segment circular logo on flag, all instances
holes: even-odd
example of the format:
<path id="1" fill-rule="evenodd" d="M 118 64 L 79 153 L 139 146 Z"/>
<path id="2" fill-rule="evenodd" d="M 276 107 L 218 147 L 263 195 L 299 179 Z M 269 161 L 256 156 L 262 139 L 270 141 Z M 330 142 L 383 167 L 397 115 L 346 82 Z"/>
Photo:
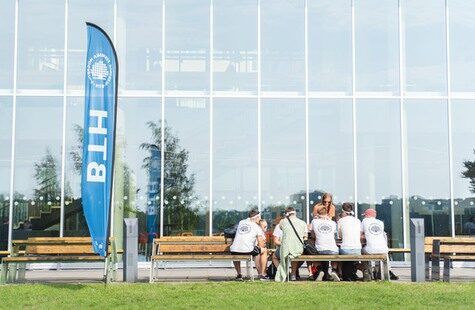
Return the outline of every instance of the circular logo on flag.
<path id="1" fill-rule="evenodd" d="M 87 68 L 87 75 L 88 79 L 93 86 L 97 88 L 104 88 L 109 85 L 112 79 L 112 68 L 111 61 L 108 56 L 102 53 L 95 53 L 92 57 L 88 59 Z"/>
<path id="2" fill-rule="evenodd" d="M 370 224 L 369 229 L 368 229 L 371 234 L 378 235 L 382 233 L 382 228 L 379 224 L 373 223 L 374 224 Z"/>

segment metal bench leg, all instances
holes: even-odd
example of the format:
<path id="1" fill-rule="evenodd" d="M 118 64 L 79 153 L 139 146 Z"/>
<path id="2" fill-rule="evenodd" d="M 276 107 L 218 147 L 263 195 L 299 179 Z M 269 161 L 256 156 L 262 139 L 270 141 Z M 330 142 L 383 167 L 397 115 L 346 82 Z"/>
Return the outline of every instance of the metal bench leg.
<path id="1" fill-rule="evenodd" d="M 154 277 L 154 262 L 155 261 L 151 260 L 150 268 L 149 283 L 153 283 Z"/>
<path id="2" fill-rule="evenodd" d="M 246 261 L 246 270 L 247 276 L 252 280 L 250 281 L 254 281 L 254 275 L 252 263 L 253 261 L 253 257 L 251 256 L 252 257 L 247 260 Z"/>
<path id="3" fill-rule="evenodd" d="M 434 256 L 431 257 L 432 263 L 432 281 L 439 281 L 440 279 L 440 257 L 438 256 L 434 257 Z"/>
<path id="4" fill-rule="evenodd" d="M 425 277 L 426 281 L 429 281 L 430 279 L 430 254 L 426 254 L 425 257 Z"/>
<path id="5" fill-rule="evenodd" d="M 105 258 L 104 267 L 104 273 L 103 277 L 104 281 L 106 284 L 109 283 L 109 258 L 107 257 Z"/>
<path id="6" fill-rule="evenodd" d="M 381 278 L 383 281 L 383 274 L 384 272 L 384 280 L 389 281 L 390 281 L 389 268 L 389 260 L 386 259 L 386 260 L 382 262 L 383 268 L 383 273 L 382 271 L 381 274 Z"/>
<path id="7" fill-rule="evenodd" d="M 18 266 L 18 278 L 17 276 L 18 281 L 23 281 L 25 280 L 26 272 L 26 263 L 19 263 Z"/>
<path id="8" fill-rule="evenodd" d="M 1 266 L 0 283 L 1 284 L 6 284 L 7 280 L 8 263 L 2 262 Z"/>
<path id="9" fill-rule="evenodd" d="M 7 281 L 12 283 L 15 282 L 17 274 L 17 263 L 11 263 L 8 269 L 8 272 L 7 277 L 8 277 Z"/>
<path id="10" fill-rule="evenodd" d="M 446 282 L 450 282 L 450 276 L 451 260 L 448 258 L 444 258 L 444 264 L 443 277 L 443 281 Z"/>

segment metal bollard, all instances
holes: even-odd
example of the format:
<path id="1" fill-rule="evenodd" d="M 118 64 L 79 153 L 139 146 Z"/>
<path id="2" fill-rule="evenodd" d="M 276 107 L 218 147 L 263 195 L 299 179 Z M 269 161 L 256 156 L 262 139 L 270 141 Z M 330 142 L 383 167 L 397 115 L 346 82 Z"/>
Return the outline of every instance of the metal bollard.
<path id="1" fill-rule="evenodd" d="M 137 281 L 138 277 L 138 218 L 124 218 L 123 240 L 124 244 L 123 249 L 124 249 L 123 262 L 123 281 L 126 282 L 133 283 Z"/>
<path id="2" fill-rule="evenodd" d="M 424 241 L 424 219 L 410 219 L 410 235 L 411 257 L 411 282 L 425 282 L 425 264 Z"/>

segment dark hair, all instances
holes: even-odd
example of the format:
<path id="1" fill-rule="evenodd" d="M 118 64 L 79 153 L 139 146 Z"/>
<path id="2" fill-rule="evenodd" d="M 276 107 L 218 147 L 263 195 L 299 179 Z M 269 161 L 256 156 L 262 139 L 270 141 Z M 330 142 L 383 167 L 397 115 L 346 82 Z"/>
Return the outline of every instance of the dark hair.
<path id="1" fill-rule="evenodd" d="M 342 210 L 348 213 L 352 213 L 353 209 L 353 204 L 348 202 L 346 202 L 342 204 Z"/>
<path id="2" fill-rule="evenodd" d="M 287 207 L 285 210 L 285 213 L 287 213 L 295 211 L 295 208 L 291 207 Z"/>
<path id="3" fill-rule="evenodd" d="M 260 213 L 257 209 L 253 209 L 255 210 L 251 210 L 248 214 L 248 217 L 251 218 L 259 214 Z"/>

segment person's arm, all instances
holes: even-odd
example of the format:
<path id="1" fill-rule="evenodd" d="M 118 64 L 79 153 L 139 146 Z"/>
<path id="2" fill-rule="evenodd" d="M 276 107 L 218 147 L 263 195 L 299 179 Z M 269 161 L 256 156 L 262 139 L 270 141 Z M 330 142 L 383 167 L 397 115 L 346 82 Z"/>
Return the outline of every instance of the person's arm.
<path id="1" fill-rule="evenodd" d="M 274 244 L 278 246 L 282 245 L 281 244 L 281 240 L 280 237 L 274 235 L 273 238 Z"/>
<path id="2" fill-rule="evenodd" d="M 266 248 L 266 245 L 264 240 L 262 236 L 260 235 L 257 236 L 258 245 L 261 249 L 264 248 Z"/>
<path id="3" fill-rule="evenodd" d="M 336 207 L 332 204 L 331 204 L 329 209 L 328 216 L 329 218 L 333 220 L 335 218 L 336 212 Z"/>

